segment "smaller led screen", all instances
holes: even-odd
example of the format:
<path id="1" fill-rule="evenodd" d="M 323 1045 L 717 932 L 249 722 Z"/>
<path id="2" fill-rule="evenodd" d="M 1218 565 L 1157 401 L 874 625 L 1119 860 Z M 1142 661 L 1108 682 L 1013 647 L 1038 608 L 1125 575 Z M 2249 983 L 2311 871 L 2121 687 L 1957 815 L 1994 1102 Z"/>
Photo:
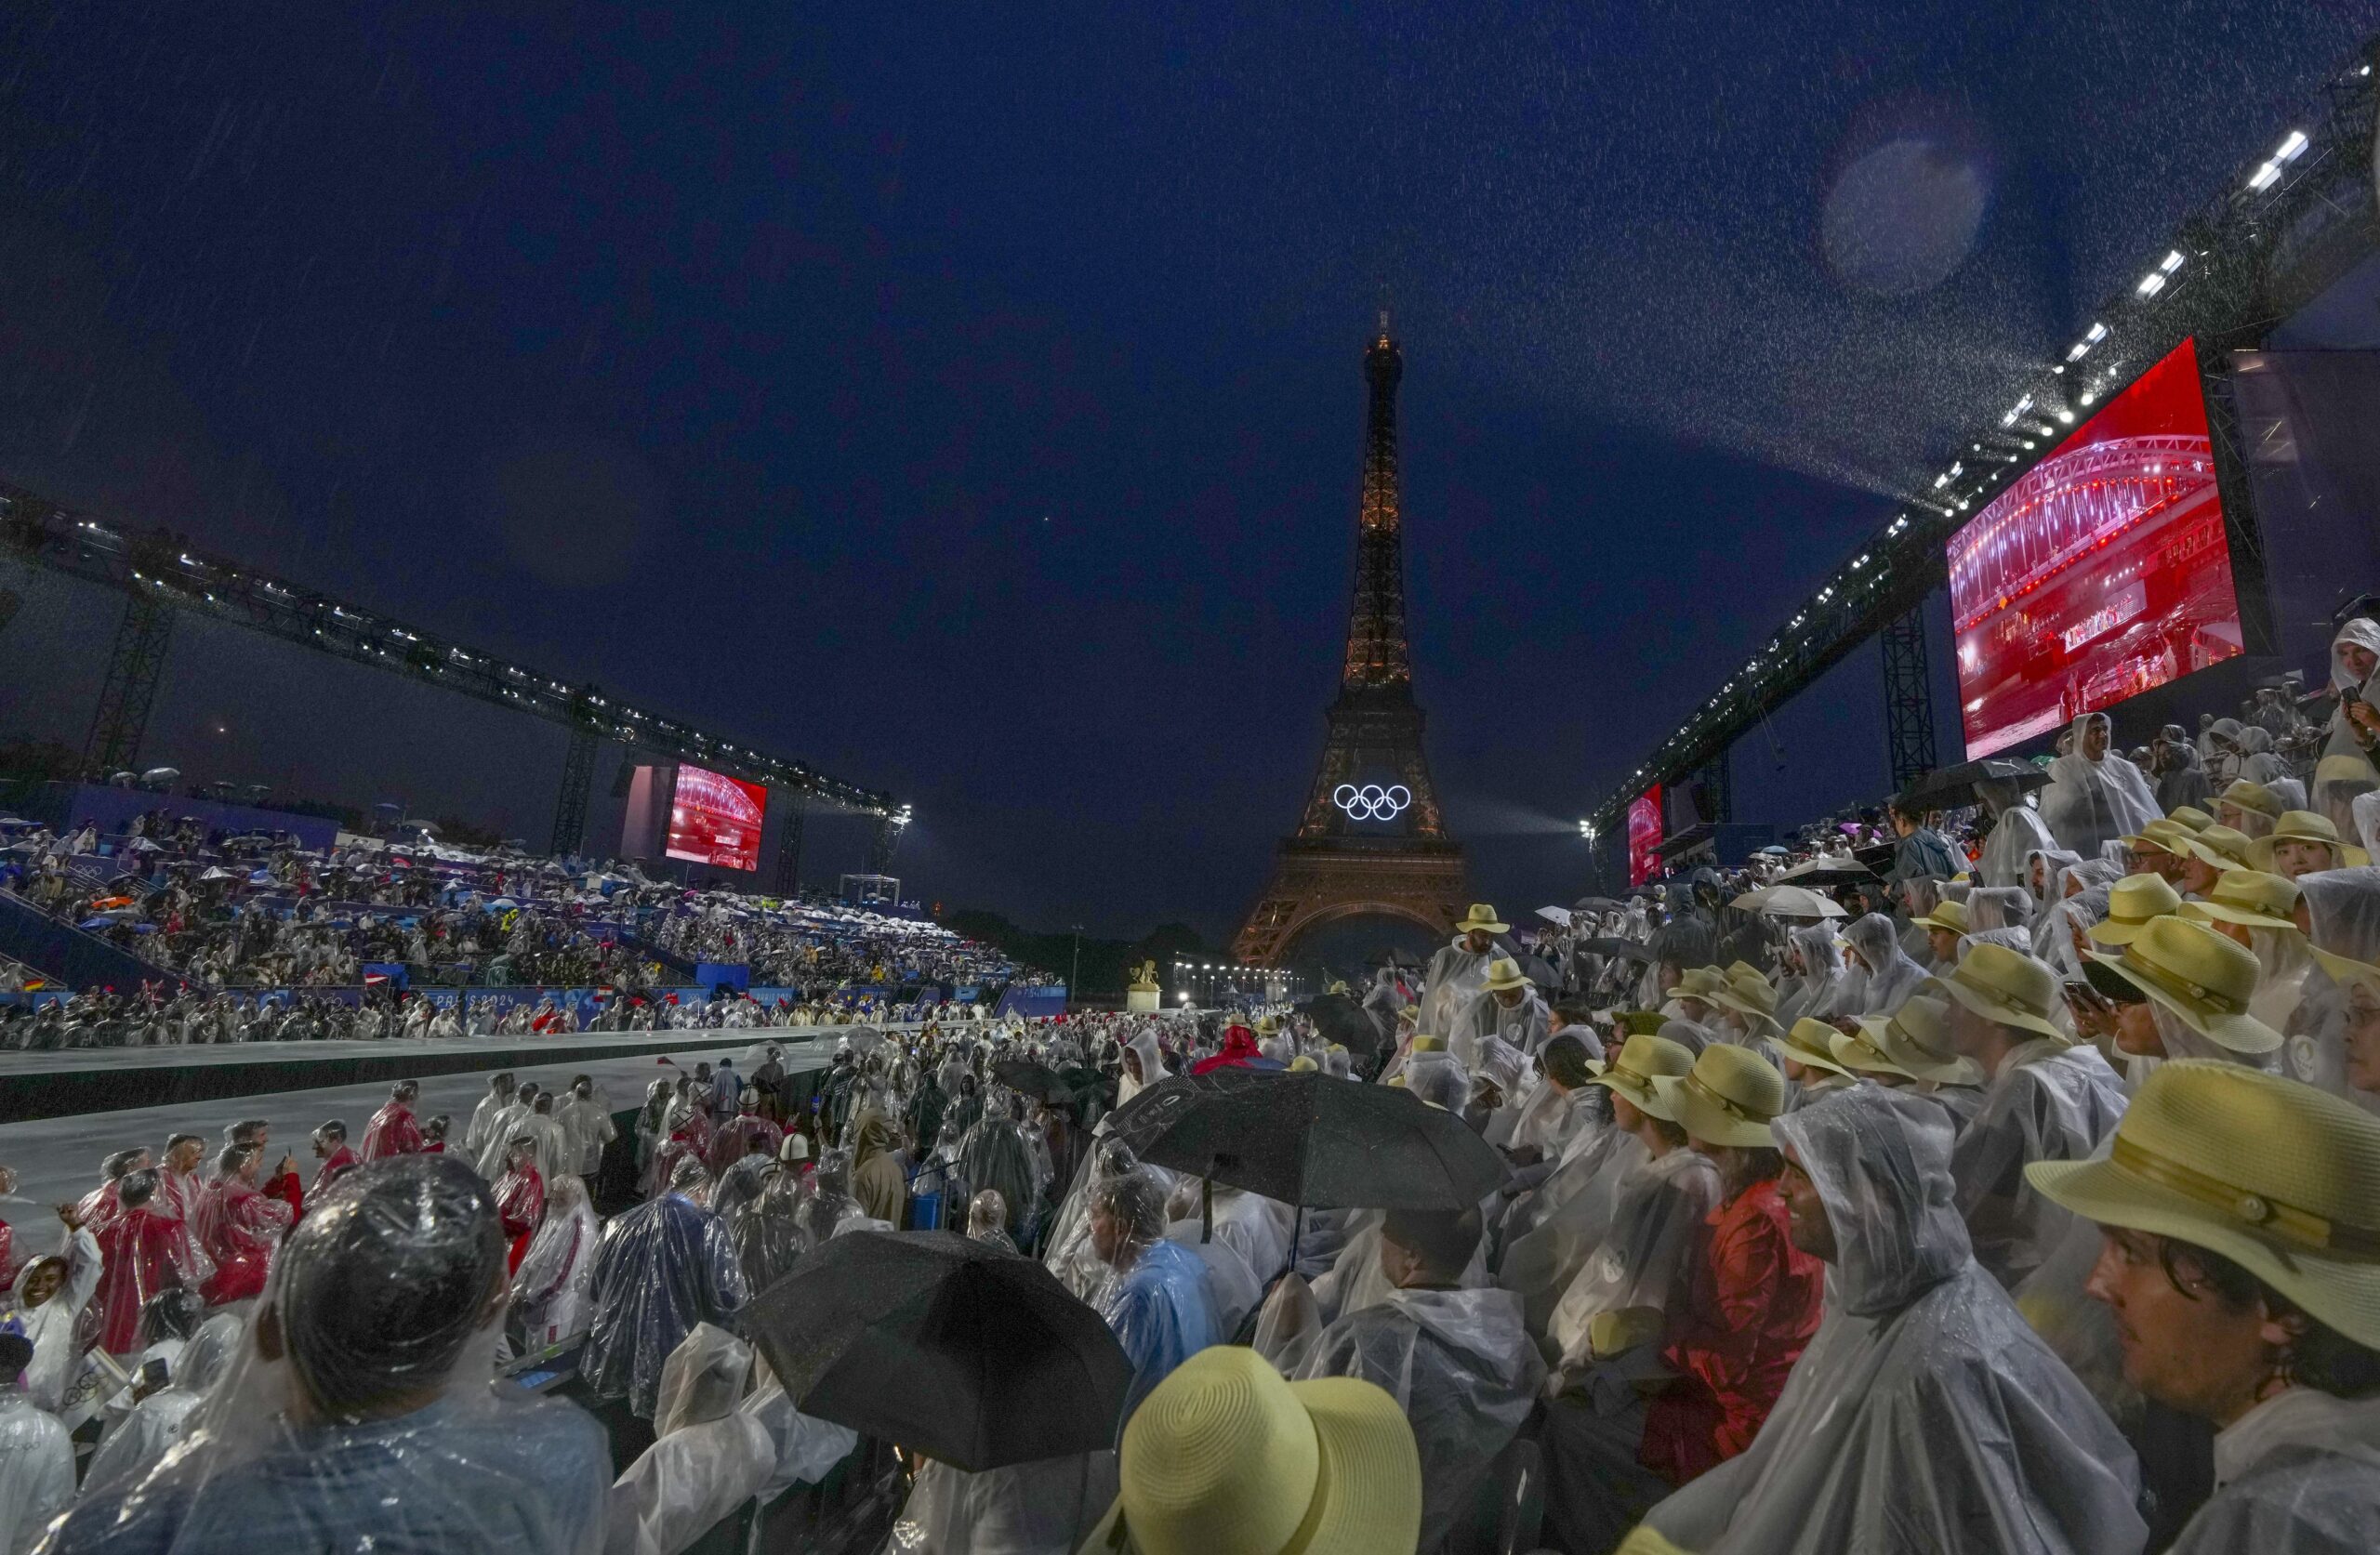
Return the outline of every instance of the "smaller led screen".
<path id="1" fill-rule="evenodd" d="M 2085 712 L 2100 709 L 2242 652 L 2240 614 L 2194 344 L 2187 340 L 2121 392 L 1950 539 L 1948 565 L 1965 748 L 1970 760 L 2043 735 Z"/>
<path id="2" fill-rule="evenodd" d="M 1659 871 L 1660 863 L 1657 851 L 1664 837 L 1661 785 L 1657 784 L 1632 802 L 1628 813 L 1627 827 L 1629 883 L 1632 888 L 1645 884 Z"/>
<path id="3" fill-rule="evenodd" d="M 767 788 L 690 765 L 679 766 L 664 851 L 667 858 L 746 871 L 757 871 L 767 798 Z"/>

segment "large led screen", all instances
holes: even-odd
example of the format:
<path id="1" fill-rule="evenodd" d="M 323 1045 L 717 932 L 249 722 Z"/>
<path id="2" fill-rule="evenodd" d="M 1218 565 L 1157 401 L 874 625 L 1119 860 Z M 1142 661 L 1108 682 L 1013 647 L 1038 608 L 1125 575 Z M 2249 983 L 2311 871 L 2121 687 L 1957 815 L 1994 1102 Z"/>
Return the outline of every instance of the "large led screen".
<path id="1" fill-rule="evenodd" d="M 1657 851 L 1663 839 L 1662 789 L 1657 784 L 1631 803 L 1627 818 L 1627 836 L 1629 879 L 1631 888 L 1643 885 L 1659 872 L 1660 863 Z"/>
<path id="2" fill-rule="evenodd" d="M 1973 759 L 2046 733 L 2084 712 L 2102 708 L 2242 652 L 2239 612 L 2194 346 L 2187 340 L 2116 397 L 1949 540 L 1949 575 L 1966 753 Z"/>
<path id="3" fill-rule="evenodd" d="M 667 858 L 747 871 L 757 870 L 767 797 L 766 788 L 691 765 L 679 766 L 664 851 Z"/>

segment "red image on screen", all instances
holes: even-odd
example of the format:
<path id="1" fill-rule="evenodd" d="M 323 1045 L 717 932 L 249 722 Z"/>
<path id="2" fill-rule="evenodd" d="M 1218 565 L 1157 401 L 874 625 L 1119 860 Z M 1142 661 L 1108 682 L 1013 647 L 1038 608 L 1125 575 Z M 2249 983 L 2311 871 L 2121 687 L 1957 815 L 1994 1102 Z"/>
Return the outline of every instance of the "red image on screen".
<path id="1" fill-rule="evenodd" d="M 1629 882 L 1632 888 L 1643 884 L 1658 873 L 1660 866 L 1657 852 L 1664 836 L 1661 788 L 1657 784 L 1631 803 L 1628 814 L 1628 841 Z"/>
<path id="2" fill-rule="evenodd" d="M 767 797 L 765 785 L 747 784 L 698 767 L 681 765 L 678 770 L 665 849 L 667 858 L 747 871 L 757 870 Z"/>
<path id="3" fill-rule="evenodd" d="M 2115 398 L 1949 540 L 1949 575 L 1966 753 L 1970 760 L 2049 732 L 2084 712 L 2097 710 L 2243 652 L 2239 611 L 2194 345 L 2187 340 Z"/>

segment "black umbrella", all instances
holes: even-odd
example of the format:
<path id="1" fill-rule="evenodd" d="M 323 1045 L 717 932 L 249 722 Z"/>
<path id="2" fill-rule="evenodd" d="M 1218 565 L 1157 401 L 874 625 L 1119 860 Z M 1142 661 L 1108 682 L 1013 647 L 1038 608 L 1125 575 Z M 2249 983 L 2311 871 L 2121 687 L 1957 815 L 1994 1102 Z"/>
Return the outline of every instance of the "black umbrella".
<path id="1" fill-rule="evenodd" d="M 1354 998 L 1344 995 L 1323 995 L 1300 1007 L 1298 1011 L 1311 1019 L 1323 1040 L 1344 1047 L 1353 1054 L 1370 1055 L 1382 1043 L 1381 1034 L 1367 1012 Z"/>
<path id="2" fill-rule="evenodd" d="M 1593 938 L 1578 942 L 1578 951 L 1633 960 L 1650 966 L 1656 958 L 1648 945 L 1637 942 L 1617 938 Z"/>
<path id="3" fill-rule="evenodd" d="M 990 1067 L 994 1076 L 1012 1090 L 1038 1100 L 1047 1100 L 1071 1098 L 1076 1087 L 1056 1072 L 1039 1061 L 1028 1059 L 1004 1059 L 994 1061 Z"/>
<path id="4" fill-rule="evenodd" d="M 1580 899 L 1573 906 L 1573 912 L 1606 913 L 1626 911 L 1626 904 L 1606 897 L 1591 896 Z"/>
<path id="5" fill-rule="evenodd" d="M 1935 771 L 1918 779 L 1897 802 L 1904 806 L 1923 809 L 1975 803 L 1974 784 L 1979 781 L 2014 781 L 2024 786 L 2040 786 L 2049 782 L 2046 771 L 2031 763 L 2003 758 L 1987 758 L 1961 763 Z"/>
<path id="6" fill-rule="evenodd" d="M 1132 1369 L 1105 1323 L 1037 1261 L 947 1232 L 863 1232 L 836 1238 L 806 1256 L 747 1308 L 742 1320 L 798 1409 L 972 1472 L 1111 1446 Z"/>
<path id="7" fill-rule="evenodd" d="M 1502 1183 L 1505 1173 L 1496 1152 L 1455 1114 L 1430 1106 L 1402 1087 L 1359 1084 L 1318 1073 L 1289 1074 L 1225 1067 L 1202 1075 L 1176 1076 L 1151 1087 L 1108 1116 L 1109 1132 L 1130 1146 L 1140 1159 L 1302 1206 L 1466 1210 Z"/>

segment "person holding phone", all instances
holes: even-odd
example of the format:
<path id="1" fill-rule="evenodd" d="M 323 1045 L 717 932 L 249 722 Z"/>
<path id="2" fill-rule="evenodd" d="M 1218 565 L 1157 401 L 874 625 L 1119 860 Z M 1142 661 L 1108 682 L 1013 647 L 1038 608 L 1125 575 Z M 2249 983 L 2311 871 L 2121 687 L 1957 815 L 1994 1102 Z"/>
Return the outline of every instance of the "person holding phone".
<path id="1" fill-rule="evenodd" d="M 2332 645 L 2332 687 L 2339 698 L 2322 754 L 2370 757 L 2380 742 L 2380 688 L 2373 685 L 2375 671 L 2380 669 L 2380 621 L 2359 615 L 2343 624 Z"/>

